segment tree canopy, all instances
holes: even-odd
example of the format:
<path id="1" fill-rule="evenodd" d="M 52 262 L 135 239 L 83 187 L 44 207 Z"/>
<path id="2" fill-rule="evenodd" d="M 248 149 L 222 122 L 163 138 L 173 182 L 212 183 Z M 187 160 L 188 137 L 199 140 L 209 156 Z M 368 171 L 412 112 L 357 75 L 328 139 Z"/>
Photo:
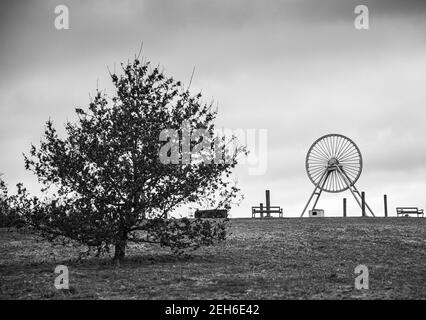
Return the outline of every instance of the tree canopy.
<path id="1" fill-rule="evenodd" d="M 215 137 L 215 122 L 217 111 L 212 109 L 212 103 L 203 103 L 201 93 L 193 94 L 178 81 L 166 76 L 158 67 L 151 67 L 149 62 L 136 59 L 123 65 L 121 74 L 109 73 L 116 92 L 111 97 L 106 93 L 98 90 L 87 108 L 76 108 L 78 120 L 65 125 L 65 137 L 60 137 L 51 120 L 47 121 L 43 137 L 39 147 L 32 145 L 29 155 L 25 155 L 25 167 L 36 174 L 48 196 L 44 200 L 28 197 L 25 189 L 20 189 L 22 208 L 29 226 L 43 236 L 51 240 L 66 239 L 79 242 L 102 253 L 115 246 L 115 259 L 124 258 L 126 245 L 129 241 L 155 243 L 171 247 L 175 252 L 210 244 L 225 238 L 225 227 L 223 221 L 171 218 L 170 213 L 184 205 L 218 199 L 216 206 L 228 209 L 237 197 L 239 189 L 229 178 L 238 161 L 238 155 L 245 152 L 245 147 L 237 146 L 231 154 L 225 153 L 221 161 L 217 161 L 217 153 L 212 152 L 213 145 L 218 151 L 226 149 L 224 137 Z M 177 152 L 179 161 L 162 161 L 160 154 L 166 150 L 162 156 L 166 158 Z M 189 147 L 184 142 L 185 130 L 189 130 Z M 191 135 L 201 129 L 209 135 Z M 179 134 L 163 136 L 169 130 Z"/>

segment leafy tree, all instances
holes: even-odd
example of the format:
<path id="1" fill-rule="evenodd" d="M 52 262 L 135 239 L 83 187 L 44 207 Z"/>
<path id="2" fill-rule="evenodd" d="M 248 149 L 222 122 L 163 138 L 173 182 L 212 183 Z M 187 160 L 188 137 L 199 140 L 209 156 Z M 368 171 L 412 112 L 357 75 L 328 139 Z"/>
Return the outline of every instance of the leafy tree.
<path id="1" fill-rule="evenodd" d="M 8 191 L 6 185 L 4 181 L 1 177 L 2 174 L 0 174 L 0 227 L 7 227 L 9 223 L 8 218 L 9 209 L 8 196 Z"/>
<path id="2" fill-rule="evenodd" d="M 2 174 L 0 174 L 0 227 L 7 227 L 5 228 L 17 227 L 19 228 L 23 226 L 23 222 L 20 217 L 15 205 L 17 199 L 17 195 L 9 195 L 7 186 L 5 182 L 1 177 Z"/>
<path id="3" fill-rule="evenodd" d="M 186 249 L 212 244 L 225 238 L 225 221 L 182 219 L 168 218 L 177 208 L 211 198 L 216 199 L 219 193 L 221 200 L 215 204 L 229 209 L 237 197 L 240 189 L 228 179 L 237 162 L 237 156 L 247 151 L 239 145 L 230 153 L 226 153 L 226 161 L 212 161 L 215 156 L 208 148 L 203 148 L 198 157 L 191 155 L 197 144 L 204 139 L 204 146 L 215 146 L 221 150 L 225 149 L 225 139 L 216 137 L 209 140 L 201 137 L 190 142 L 189 150 L 180 142 L 184 138 L 185 126 L 191 131 L 202 128 L 212 135 L 217 111 L 213 111 L 212 104 L 203 103 L 201 93 L 194 95 L 178 81 L 166 76 L 158 67 L 151 67 L 149 62 L 136 60 L 122 65 L 122 74 L 109 74 L 116 89 L 112 98 L 98 89 L 87 109 L 77 108 L 78 121 L 65 123 L 65 137 L 60 137 L 51 120 L 47 121 L 44 136 L 38 148 L 32 145 L 30 155 L 25 157 L 25 167 L 35 173 L 49 197 L 45 199 L 29 198 L 25 188 L 20 189 L 20 205 L 27 222 L 36 232 L 52 241 L 61 240 L 77 241 L 102 254 L 115 246 L 114 260 L 124 259 L 127 242 L 139 242 L 155 243 L 169 247 L 178 254 Z M 164 156 L 168 157 L 177 151 L 179 156 L 178 162 L 163 163 L 158 155 L 167 143 L 171 145 Z M 161 142 L 160 135 L 165 130 L 173 130 L 179 133 L 178 137 L 171 136 Z"/>

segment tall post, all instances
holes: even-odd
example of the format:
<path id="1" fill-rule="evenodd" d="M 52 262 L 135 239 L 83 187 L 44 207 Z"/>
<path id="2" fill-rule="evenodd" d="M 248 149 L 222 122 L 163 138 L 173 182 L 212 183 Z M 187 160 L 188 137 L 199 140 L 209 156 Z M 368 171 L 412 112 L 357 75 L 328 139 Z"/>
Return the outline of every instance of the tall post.
<path id="1" fill-rule="evenodd" d="M 263 218 L 263 203 L 260 203 L 260 216 L 262 220 Z"/>
<path id="2" fill-rule="evenodd" d="M 345 197 L 343 200 L 343 217 L 346 217 L 347 215 L 347 200 Z"/>
<path id="3" fill-rule="evenodd" d="M 361 201 L 362 207 L 362 216 L 365 217 L 366 215 L 366 205 L 365 198 L 365 194 L 364 190 L 361 194 L 361 199 L 362 203 Z"/>
<path id="4" fill-rule="evenodd" d="M 270 190 L 266 190 L 266 216 L 269 217 L 270 217 Z"/>
<path id="5" fill-rule="evenodd" d="M 384 198 L 384 213 L 385 217 L 388 217 L 388 205 L 387 200 L 387 196 L 385 193 Z"/>

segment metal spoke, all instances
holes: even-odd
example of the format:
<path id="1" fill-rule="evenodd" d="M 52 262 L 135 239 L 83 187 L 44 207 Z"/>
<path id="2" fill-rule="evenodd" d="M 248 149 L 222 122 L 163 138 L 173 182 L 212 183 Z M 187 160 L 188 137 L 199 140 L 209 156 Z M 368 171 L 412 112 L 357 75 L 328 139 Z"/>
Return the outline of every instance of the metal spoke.
<path id="1" fill-rule="evenodd" d="M 359 157 L 358 153 L 354 150 L 351 154 L 346 155 L 346 156 L 339 159 L 340 162 L 350 161 L 358 159 Z"/>
<path id="2" fill-rule="evenodd" d="M 311 152 L 315 152 L 325 159 L 328 159 L 328 155 L 326 153 L 320 146 L 321 145 L 317 145 L 316 148 L 312 149 Z"/>
<path id="3" fill-rule="evenodd" d="M 341 139 L 337 137 L 335 137 L 335 141 L 334 150 L 333 156 L 336 157 L 339 143 L 340 143 Z"/>
<path id="4" fill-rule="evenodd" d="M 330 142 L 331 138 L 329 138 L 331 137 L 325 139 L 325 140 L 327 144 L 328 151 L 330 155 L 330 157 L 334 156 L 332 155 L 331 140 Z"/>
<path id="5" fill-rule="evenodd" d="M 348 140 L 348 142 L 345 147 L 339 155 L 339 159 L 340 159 L 350 150 L 352 146 L 350 142 Z"/>
<path id="6" fill-rule="evenodd" d="M 348 140 L 344 139 L 340 139 L 339 141 L 339 144 L 336 154 L 337 159 L 339 156 L 339 154 L 343 146 L 346 142 Z"/>
<path id="7" fill-rule="evenodd" d="M 325 171 L 320 171 L 314 174 L 313 175 L 313 179 L 314 181 L 318 181 L 318 178 L 322 176 L 323 175 Z"/>
<path id="8" fill-rule="evenodd" d="M 325 150 L 322 146 L 322 145 L 319 144 L 315 146 L 316 147 L 312 149 L 311 152 L 313 151 L 319 154 L 326 159 L 328 159 L 329 156 L 327 154 Z"/>
<path id="9" fill-rule="evenodd" d="M 347 146 L 350 142 L 348 140 L 344 139 L 343 138 L 343 142 L 336 156 L 338 158 L 340 158 L 341 155 L 344 151 Z"/>
<path id="10" fill-rule="evenodd" d="M 327 151 L 327 149 L 325 145 L 324 141 L 319 141 L 321 142 L 318 142 L 317 146 L 323 151 L 327 158 L 328 160 L 330 157 L 330 156 Z"/>
<path id="11" fill-rule="evenodd" d="M 312 160 L 317 160 L 323 162 L 327 162 L 327 159 L 326 158 L 322 158 L 318 156 L 317 155 L 312 153 L 309 157 L 310 158 L 314 159 Z"/>

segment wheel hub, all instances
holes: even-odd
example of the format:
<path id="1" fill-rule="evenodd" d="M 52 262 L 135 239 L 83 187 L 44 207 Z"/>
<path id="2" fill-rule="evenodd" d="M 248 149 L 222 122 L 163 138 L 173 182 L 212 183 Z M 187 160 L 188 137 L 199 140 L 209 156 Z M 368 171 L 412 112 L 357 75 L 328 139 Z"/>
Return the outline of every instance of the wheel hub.
<path id="1" fill-rule="evenodd" d="M 334 157 L 332 158 L 328 161 L 328 169 L 329 171 L 333 171 L 336 170 L 339 165 L 339 162 L 337 158 Z"/>

